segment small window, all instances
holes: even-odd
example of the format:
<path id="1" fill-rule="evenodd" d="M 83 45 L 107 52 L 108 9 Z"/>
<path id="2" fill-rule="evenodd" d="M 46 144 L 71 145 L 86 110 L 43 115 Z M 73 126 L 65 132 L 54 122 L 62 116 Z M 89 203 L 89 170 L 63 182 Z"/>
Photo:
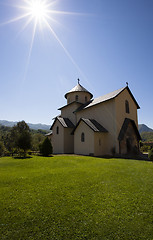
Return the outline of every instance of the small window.
<path id="1" fill-rule="evenodd" d="M 87 102 L 87 96 L 85 96 L 85 102 Z"/>
<path id="2" fill-rule="evenodd" d="M 81 142 L 85 142 L 85 135 L 82 131 L 81 138 Z"/>
<path id="3" fill-rule="evenodd" d="M 59 127 L 57 125 L 56 130 L 56 134 L 59 134 Z"/>
<path id="4" fill-rule="evenodd" d="M 76 95 L 75 98 L 76 101 L 78 101 L 78 95 Z"/>
<path id="5" fill-rule="evenodd" d="M 125 103 L 125 107 L 126 113 L 130 113 L 129 108 L 129 103 L 126 99 Z"/>

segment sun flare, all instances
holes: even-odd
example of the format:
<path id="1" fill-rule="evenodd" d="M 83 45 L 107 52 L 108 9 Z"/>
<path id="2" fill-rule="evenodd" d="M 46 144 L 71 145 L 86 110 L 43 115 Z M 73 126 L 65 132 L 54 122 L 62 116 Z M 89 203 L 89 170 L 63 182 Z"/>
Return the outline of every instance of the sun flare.
<path id="1" fill-rule="evenodd" d="M 41 19 L 39 18 L 41 18 L 45 16 L 46 14 L 46 9 L 44 5 L 45 4 L 41 4 L 43 3 L 36 1 L 38 2 L 32 2 L 31 6 L 30 11 L 33 17 Z"/>
<path id="2" fill-rule="evenodd" d="M 20 32 L 25 30 L 30 24 L 32 28 L 31 41 L 28 56 L 27 62 L 24 79 L 26 78 L 27 73 L 33 47 L 37 30 L 38 30 L 39 27 L 41 30 L 48 30 L 62 48 L 69 59 L 76 68 L 81 75 L 83 76 L 83 74 L 81 70 L 77 64 L 74 60 L 69 52 L 66 48 L 61 40 L 56 33 L 54 29 L 56 24 L 60 24 L 59 23 L 56 18 L 56 15 L 79 15 L 81 16 L 85 14 L 79 13 L 55 10 L 56 6 L 57 0 L 20 0 L 20 3 L 15 6 L 15 4 L 10 4 L 10 6 L 14 7 L 20 11 L 19 15 L 0 25 L 10 24 L 13 23 L 21 21 L 19 20 L 24 21 L 24 22 L 23 26 Z"/>
<path id="3" fill-rule="evenodd" d="M 29 15 L 33 17 L 35 20 L 39 20 L 40 21 L 46 18 L 47 18 L 48 15 L 47 15 L 49 11 L 49 5 L 45 4 L 47 3 L 41 0 L 32 0 L 34 1 L 29 1 L 27 2 L 28 6 L 27 8 L 27 12 L 29 12 Z"/>

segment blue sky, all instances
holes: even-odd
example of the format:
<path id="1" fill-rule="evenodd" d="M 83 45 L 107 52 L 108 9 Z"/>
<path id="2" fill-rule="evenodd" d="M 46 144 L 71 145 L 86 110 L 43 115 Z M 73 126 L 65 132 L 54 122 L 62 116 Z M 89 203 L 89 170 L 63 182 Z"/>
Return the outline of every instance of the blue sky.
<path id="1" fill-rule="evenodd" d="M 60 113 L 57 109 L 66 104 L 65 93 L 67 92 L 77 84 L 77 79 L 80 78 L 82 85 L 97 97 L 126 86 L 126 82 L 129 82 L 129 87 L 141 108 L 138 112 L 138 119 L 139 123 L 144 123 L 153 129 L 153 113 L 152 109 L 153 97 L 153 0 L 61 0 L 55 1 L 51 7 L 53 11 L 72 12 L 78 14 L 50 14 L 54 21 L 47 20 L 55 34 L 45 24 L 36 28 L 35 35 L 32 43 L 34 24 L 34 19 L 25 27 L 28 17 L 5 24 L 6 22 L 22 15 L 24 11 L 17 6 L 22 5 L 26 6 L 26 1 L 18 0 L 0 0 L 0 90 L 0 119 L 16 121 L 24 120 L 27 122 L 52 124 L 52 118 Z"/>

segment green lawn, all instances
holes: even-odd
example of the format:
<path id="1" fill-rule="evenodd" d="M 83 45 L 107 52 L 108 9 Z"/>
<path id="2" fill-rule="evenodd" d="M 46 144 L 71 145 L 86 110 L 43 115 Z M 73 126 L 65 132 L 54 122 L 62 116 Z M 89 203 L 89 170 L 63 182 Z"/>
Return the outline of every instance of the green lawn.
<path id="1" fill-rule="evenodd" d="M 108 159 L 78 156 L 55 156 L 50 158 L 40 157 L 35 157 L 27 159 L 14 159 L 10 157 L 0 158 L 0 239 L 19 240 L 27 239 L 45 240 L 43 239 L 73 240 L 77 239 L 108 240 L 124 239 L 135 240 L 153 240 L 153 162 L 119 159 Z"/>

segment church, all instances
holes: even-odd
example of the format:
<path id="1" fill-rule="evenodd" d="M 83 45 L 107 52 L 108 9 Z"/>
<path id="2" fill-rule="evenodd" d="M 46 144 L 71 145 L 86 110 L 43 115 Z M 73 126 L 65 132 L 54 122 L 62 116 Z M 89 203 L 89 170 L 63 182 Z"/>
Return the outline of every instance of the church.
<path id="1" fill-rule="evenodd" d="M 53 123 L 50 129 L 52 130 L 50 137 L 53 148 L 53 154 L 75 154 L 96 156 L 113 155 L 135 154 L 139 152 L 139 142 L 141 138 L 138 129 L 137 109 L 140 108 L 137 102 L 127 84 L 127 86 L 102 96 L 94 99 L 92 94 L 80 84 L 80 80 L 78 78 L 78 84 L 64 95 L 67 101 L 66 105 L 60 108 L 61 114 L 55 118 Z"/>

